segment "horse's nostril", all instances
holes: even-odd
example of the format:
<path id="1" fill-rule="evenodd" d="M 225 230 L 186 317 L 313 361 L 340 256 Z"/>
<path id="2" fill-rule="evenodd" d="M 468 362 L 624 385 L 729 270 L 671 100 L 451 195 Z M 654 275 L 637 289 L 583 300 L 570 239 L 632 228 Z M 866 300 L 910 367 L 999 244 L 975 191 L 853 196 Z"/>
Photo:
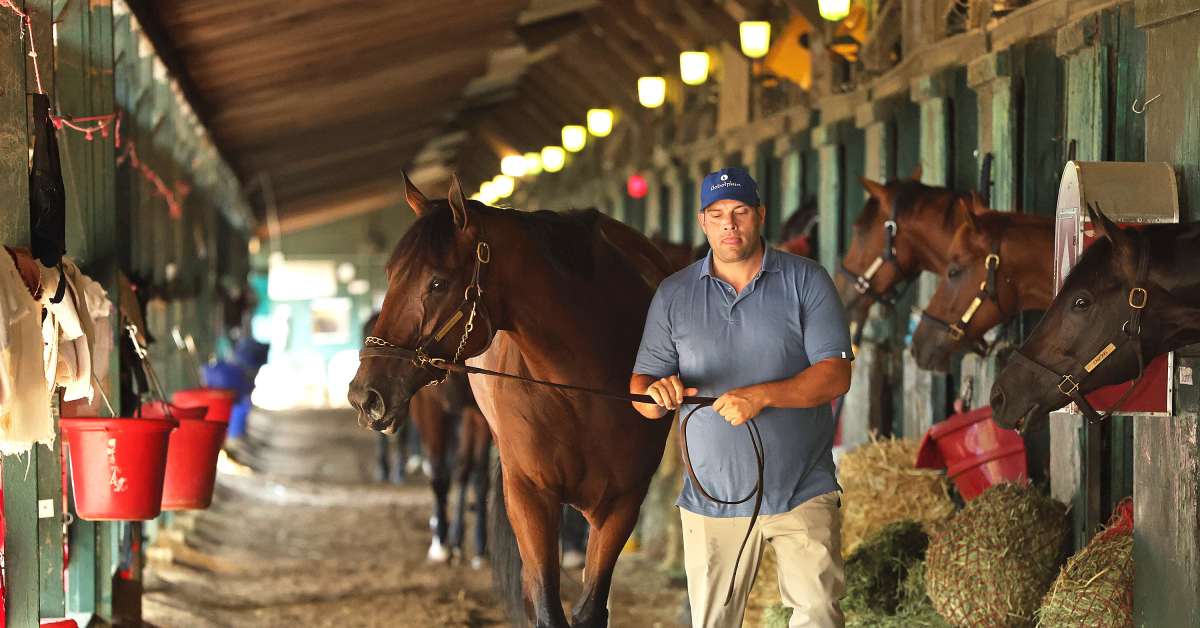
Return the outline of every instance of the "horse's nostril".
<path id="1" fill-rule="evenodd" d="M 999 414 L 1002 410 L 1006 400 L 1004 391 L 999 386 L 995 386 L 992 391 L 990 401 L 993 411 Z"/>

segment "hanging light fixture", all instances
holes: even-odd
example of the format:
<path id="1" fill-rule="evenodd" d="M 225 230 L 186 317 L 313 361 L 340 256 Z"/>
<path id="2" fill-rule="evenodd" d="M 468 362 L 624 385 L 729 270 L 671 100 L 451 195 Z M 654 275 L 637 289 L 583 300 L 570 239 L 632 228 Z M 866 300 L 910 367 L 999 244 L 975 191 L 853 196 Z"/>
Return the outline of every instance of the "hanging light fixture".
<path id="1" fill-rule="evenodd" d="M 831 21 L 840 21 L 844 19 L 849 15 L 851 0 L 818 0 L 818 6 L 819 12 L 822 18 Z"/>
<path id="2" fill-rule="evenodd" d="M 641 105 L 648 108 L 657 108 L 665 102 L 666 83 L 665 79 L 660 76 L 647 76 L 638 78 L 638 98 Z"/>
<path id="3" fill-rule="evenodd" d="M 505 175 L 512 177 L 520 177 L 525 175 L 527 171 L 527 165 L 523 155 L 509 155 L 502 158 L 501 163 L 501 172 Z"/>
<path id="4" fill-rule="evenodd" d="M 707 79 L 710 66 L 710 62 L 709 53 L 702 51 L 685 51 L 680 53 L 680 73 L 682 82 L 688 85 L 694 86 L 703 84 Z"/>
<path id="5" fill-rule="evenodd" d="M 515 179 L 509 175 L 499 174 L 492 179 L 493 191 L 499 199 L 507 198 L 512 195 L 515 189 Z"/>
<path id="6" fill-rule="evenodd" d="M 582 125 L 567 125 L 562 128 L 561 134 L 563 147 L 568 151 L 575 152 L 582 151 L 586 144 L 587 130 Z"/>
<path id="7" fill-rule="evenodd" d="M 490 180 L 482 183 L 478 193 L 480 201 L 489 205 L 494 204 L 498 199 L 495 189 L 495 184 Z"/>
<path id="8" fill-rule="evenodd" d="M 564 167 L 566 155 L 565 150 L 559 146 L 545 146 L 541 152 L 541 159 L 543 168 L 546 172 L 553 173 L 560 171 Z"/>
<path id="9" fill-rule="evenodd" d="M 540 152 L 526 152 L 523 156 L 526 166 L 526 174 L 531 175 L 539 175 L 543 170 L 542 158 Z"/>
<path id="10" fill-rule="evenodd" d="M 739 23 L 740 42 L 741 50 L 745 56 L 752 58 L 760 58 L 766 55 L 770 46 L 770 23 L 766 21 L 745 21 Z"/>
<path id="11" fill-rule="evenodd" d="M 611 133 L 613 126 L 614 115 L 612 110 L 604 108 L 594 108 L 587 111 L 586 122 L 587 120 L 587 129 L 590 134 L 597 137 L 606 137 Z"/>

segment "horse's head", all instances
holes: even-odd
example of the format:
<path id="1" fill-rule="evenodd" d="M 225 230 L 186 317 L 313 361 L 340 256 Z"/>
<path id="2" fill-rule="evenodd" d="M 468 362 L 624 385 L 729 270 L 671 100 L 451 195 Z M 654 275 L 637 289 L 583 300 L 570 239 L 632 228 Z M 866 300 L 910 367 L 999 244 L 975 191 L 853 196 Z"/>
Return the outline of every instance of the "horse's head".
<path id="1" fill-rule="evenodd" d="M 396 247 L 387 267 L 388 288 L 379 316 L 364 346 L 361 363 L 348 391 L 349 402 L 359 411 L 359 423 L 392 434 L 406 415 L 410 399 L 421 387 L 444 380 L 447 372 L 437 367 L 438 361 L 455 362 L 483 353 L 495 334 L 487 305 L 489 249 L 481 229 L 481 217 L 476 202 L 465 199 L 456 177 L 452 181 L 447 200 L 429 200 L 404 176 L 407 201 L 419 217 Z"/>
<path id="2" fill-rule="evenodd" d="M 1133 378 L 1138 374 L 1139 365 L 1135 345 L 1156 332 L 1154 324 L 1143 330 L 1130 330 L 1127 324 L 1135 307 L 1144 306 L 1143 316 L 1155 316 L 1150 310 L 1163 303 L 1162 290 L 1145 284 L 1145 275 L 1138 280 L 1139 256 L 1148 254 L 1131 233 L 1120 228 L 1100 213 L 1089 208 L 1093 227 L 1101 237 L 1083 253 L 1065 281 L 1058 295 L 1018 352 L 999 375 L 992 389 L 991 400 L 995 422 L 1006 428 L 1031 428 L 1030 421 L 1062 407 L 1072 400 L 1067 396 L 1075 385 L 1084 393 Z"/>
<path id="3" fill-rule="evenodd" d="M 947 254 L 947 267 L 941 275 L 935 292 L 926 306 L 920 323 L 913 335 L 912 352 L 919 368 L 944 372 L 948 370 L 951 356 L 968 351 L 983 354 L 987 349 L 982 337 L 988 330 L 1013 316 L 1015 309 L 1011 283 L 1003 281 L 1000 250 L 1002 235 L 996 222 L 985 215 L 986 209 L 978 197 L 973 195 L 970 200 L 960 198 L 956 208 L 959 224 Z"/>
<path id="4" fill-rule="evenodd" d="M 920 176 L 919 168 L 910 182 L 891 181 L 883 185 L 865 178 L 861 180 L 869 196 L 853 227 L 853 236 L 835 279 L 835 283 L 853 328 L 860 328 L 867 316 L 871 305 L 878 301 L 891 302 L 902 285 L 919 272 L 913 240 L 909 238 L 898 215 L 901 203 L 912 203 L 916 197 L 906 192 L 921 186 L 917 181 Z"/>

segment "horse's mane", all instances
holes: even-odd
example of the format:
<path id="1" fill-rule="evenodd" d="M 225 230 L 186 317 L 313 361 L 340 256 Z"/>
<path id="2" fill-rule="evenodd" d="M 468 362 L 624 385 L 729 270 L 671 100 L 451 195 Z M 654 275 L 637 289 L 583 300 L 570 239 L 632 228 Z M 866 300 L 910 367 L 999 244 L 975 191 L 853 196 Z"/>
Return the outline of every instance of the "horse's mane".
<path id="1" fill-rule="evenodd" d="M 484 216 L 514 220 L 529 237 L 532 243 L 552 266 L 562 272 L 585 278 L 593 276 L 595 268 L 591 241 L 601 214 L 594 208 L 556 212 L 545 210 L 530 212 L 494 207 L 468 200 L 471 205 L 471 211 Z M 391 269 L 398 261 L 402 251 L 415 251 L 427 265 L 438 266 L 443 265 L 455 246 L 456 231 L 448 201 L 442 199 L 429 201 L 430 208 L 415 222 L 394 249 L 388 264 Z"/>

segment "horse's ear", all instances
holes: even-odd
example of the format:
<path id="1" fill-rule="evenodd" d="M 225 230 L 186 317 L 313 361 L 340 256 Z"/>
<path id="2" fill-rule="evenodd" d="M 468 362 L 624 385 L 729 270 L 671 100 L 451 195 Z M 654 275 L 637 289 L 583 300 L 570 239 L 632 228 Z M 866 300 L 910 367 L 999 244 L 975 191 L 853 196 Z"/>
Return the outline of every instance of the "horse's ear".
<path id="1" fill-rule="evenodd" d="M 468 217 L 467 202 L 463 194 L 460 182 L 455 174 L 452 174 L 448 198 L 449 203 L 452 211 L 454 223 L 460 230 L 465 230 L 468 225 Z"/>
<path id="2" fill-rule="evenodd" d="M 869 195 L 881 201 L 886 198 L 886 187 L 882 184 L 871 180 L 865 177 L 860 177 L 860 180 Z"/>
<path id="3" fill-rule="evenodd" d="M 974 191 L 970 192 L 970 201 L 969 206 L 970 212 L 977 216 L 987 213 L 989 210 L 981 195 Z"/>
<path id="4" fill-rule="evenodd" d="M 428 208 L 428 200 L 409 178 L 402 169 L 400 175 L 404 185 L 406 199 L 409 205 L 417 216 L 423 215 Z"/>
<path id="5" fill-rule="evenodd" d="M 916 182 L 920 182 L 923 174 L 922 166 L 919 163 L 913 170 L 910 176 L 910 180 Z"/>
<path id="6" fill-rule="evenodd" d="M 976 220 L 977 211 L 976 213 L 974 198 L 970 200 L 964 197 L 960 197 L 956 202 L 956 209 L 960 222 L 973 231 L 978 231 L 978 224 Z"/>
<path id="7" fill-rule="evenodd" d="M 1128 234 L 1100 211 L 1098 204 L 1088 204 L 1088 212 L 1092 227 L 1098 237 L 1104 237 L 1112 242 L 1115 252 L 1127 252 L 1131 250 L 1131 243 Z"/>

